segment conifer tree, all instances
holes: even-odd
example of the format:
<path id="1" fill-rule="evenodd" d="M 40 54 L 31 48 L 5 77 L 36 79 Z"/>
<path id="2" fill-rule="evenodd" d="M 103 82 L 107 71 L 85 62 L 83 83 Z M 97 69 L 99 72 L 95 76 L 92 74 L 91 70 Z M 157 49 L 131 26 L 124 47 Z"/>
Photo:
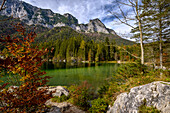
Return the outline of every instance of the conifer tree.
<path id="1" fill-rule="evenodd" d="M 84 40 L 82 40 L 79 48 L 79 52 L 78 52 L 80 60 L 83 60 L 84 62 L 85 58 L 85 48 L 86 44 Z"/>
<path id="2" fill-rule="evenodd" d="M 142 12 L 140 16 L 142 24 L 143 34 L 143 36 L 146 41 L 153 42 L 158 41 L 159 43 L 159 50 L 160 64 L 160 68 L 164 67 L 163 66 L 163 47 L 163 40 L 166 40 L 169 36 L 169 4 L 168 0 L 142 0 L 142 4 L 141 6 Z M 138 25 L 136 28 L 131 31 L 134 32 L 138 31 Z M 157 43 L 153 43 L 153 48 L 155 48 L 155 44 Z M 139 34 L 136 34 L 136 36 L 139 36 Z M 156 52 L 155 50 L 154 52 Z"/>
<path id="3" fill-rule="evenodd" d="M 105 40 L 105 46 L 106 44 L 105 48 L 106 56 L 105 54 L 105 59 L 108 60 L 110 59 L 110 46 L 107 45 L 110 45 L 109 38 L 107 36 Z"/>

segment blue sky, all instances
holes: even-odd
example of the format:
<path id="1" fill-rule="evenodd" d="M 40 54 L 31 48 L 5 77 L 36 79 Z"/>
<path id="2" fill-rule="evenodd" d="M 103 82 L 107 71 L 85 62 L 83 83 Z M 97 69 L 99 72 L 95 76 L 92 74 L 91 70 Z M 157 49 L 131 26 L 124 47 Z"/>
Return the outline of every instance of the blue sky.
<path id="1" fill-rule="evenodd" d="M 117 32 L 118 34 L 121 33 L 129 33 L 131 28 L 125 25 L 121 24 L 121 25 L 116 23 L 112 21 L 115 20 L 114 16 L 112 15 L 111 14 L 109 11 L 115 11 L 118 9 L 114 8 L 114 4 L 112 1 L 114 0 L 21 0 L 24 1 L 38 7 L 47 9 L 51 9 L 53 12 L 62 14 L 67 13 L 69 13 L 76 17 L 79 21 L 79 23 L 88 23 L 90 19 L 100 18 L 99 19 L 107 26 L 105 27 L 111 28 Z"/>

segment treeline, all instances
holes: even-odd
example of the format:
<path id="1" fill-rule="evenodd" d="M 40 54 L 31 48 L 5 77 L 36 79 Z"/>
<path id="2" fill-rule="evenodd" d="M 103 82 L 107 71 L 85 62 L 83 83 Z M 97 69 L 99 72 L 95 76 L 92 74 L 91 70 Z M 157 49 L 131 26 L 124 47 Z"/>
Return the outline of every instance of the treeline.
<path id="1" fill-rule="evenodd" d="M 136 51 L 138 51 L 139 47 L 136 45 L 131 46 L 127 46 L 121 45 L 123 46 L 118 46 L 115 41 L 116 40 L 111 40 L 110 42 L 109 38 L 105 38 L 105 41 L 103 42 L 94 42 L 93 40 L 89 41 L 85 41 L 82 36 L 81 38 L 71 37 L 73 38 L 65 39 L 67 38 L 63 39 L 61 38 L 54 41 L 44 42 L 43 42 L 39 44 L 39 48 L 47 48 L 49 49 L 54 48 L 52 52 L 51 50 L 44 58 L 49 60 L 50 59 L 57 62 L 70 62 L 89 61 L 119 61 L 117 60 L 126 61 L 132 61 L 136 60 L 135 56 L 137 56 L 141 53 Z M 130 53 L 135 53 L 133 54 L 128 54 Z"/>

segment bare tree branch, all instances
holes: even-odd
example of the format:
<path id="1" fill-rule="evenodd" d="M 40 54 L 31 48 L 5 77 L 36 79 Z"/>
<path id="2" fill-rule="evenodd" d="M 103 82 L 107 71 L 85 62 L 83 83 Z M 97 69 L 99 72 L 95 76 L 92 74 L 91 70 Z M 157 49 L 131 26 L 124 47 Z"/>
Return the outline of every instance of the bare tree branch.
<path id="1" fill-rule="evenodd" d="M 127 0 L 131 3 L 131 6 L 135 7 L 135 5 L 131 0 Z"/>
<path id="2" fill-rule="evenodd" d="M 117 15 L 113 14 L 113 16 L 115 16 L 120 22 L 129 26 L 133 28 L 136 28 L 134 27 L 128 23 L 121 20 Z"/>
<path id="3" fill-rule="evenodd" d="M 6 7 L 4 7 L 5 1 L 7 0 L 3 0 L 2 5 L 1 3 L 0 11 L 4 10 Z"/>
<path id="4" fill-rule="evenodd" d="M 127 4 L 119 1 L 117 1 L 118 3 L 128 6 L 133 6 L 131 4 Z"/>
<path id="5" fill-rule="evenodd" d="M 121 10 L 121 14 L 122 14 L 125 21 L 127 24 L 127 20 L 125 15 L 123 11 L 120 6 L 121 5 L 118 5 L 120 12 Z"/>

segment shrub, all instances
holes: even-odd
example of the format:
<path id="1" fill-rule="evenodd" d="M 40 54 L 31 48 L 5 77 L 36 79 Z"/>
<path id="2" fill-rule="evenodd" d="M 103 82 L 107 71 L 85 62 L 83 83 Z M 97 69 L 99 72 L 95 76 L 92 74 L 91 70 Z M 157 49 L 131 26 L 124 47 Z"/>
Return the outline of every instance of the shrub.
<path id="1" fill-rule="evenodd" d="M 72 100 L 73 100 L 73 104 L 80 107 L 82 110 L 88 110 L 90 106 L 89 101 L 90 100 L 91 100 L 93 96 L 93 92 L 92 94 L 89 84 L 87 82 L 83 82 L 81 85 L 76 87 L 77 86 L 74 86 L 72 91 L 70 91 Z"/>
<path id="2" fill-rule="evenodd" d="M 65 101 L 69 99 L 69 96 L 61 95 L 63 96 L 57 97 L 59 96 L 54 96 L 56 97 L 52 98 L 52 102 L 58 102 L 59 103 Z"/>
<path id="3" fill-rule="evenodd" d="M 47 82 L 49 78 L 48 76 L 42 77 L 45 73 L 40 70 L 40 68 L 43 62 L 41 57 L 47 53 L 49 51 L 45 50 L 38 50 L 37 48 L 33 48 L 32 45 L 36 36 L 37 35 L 33 32 L 27 33 L 26 32 L 25 28 L 21 26 L 23 25 L 17 24 L 15 27 L 18 32 L 18 38 L 16 37 L 7 36 L 0 39 L 0 44 L 5 47 L 8 52 L 8 55 L 2 53 L 2 55 L 0 52 L 0 56 L 5 56 L 5 58 L 0 58 L 0 75 L 3 70 L 5 74 L 1 76 L 8 76 L 8 78 L 11 74 L 21 85 L 20 84 L 18 88 L 12 88 L 13 91 L 9 93 L 9 92 L 6 86 L 8 81 L 4 81 L 3 84 L 5 85 L 0 86 L 0 90 L 2 89 L 4 91 L 0 91 L 0 107 L 0 111 L 5 112 L 25 112 L 29 113 L 38 111 L 39 112 L 45 108 L 45 102 L 51 98 L 53 94 L 47 94 L 48 91 L 46 89 L 38 90 L 38 87 L 40 87 L 44 86 Z M 12 82 L 12 85 L 16 85 L 15 82 Z M 18 75 L 20 79 L 16 78 Z"/>
<path id="4" fill-rule="evenodd" d="M 97 93 L 100 98 L 104 97 L 102 96 L 105 95 L 109 88 L 109 84 L 106 84 L 100 87 L 99 88 L 98 92 Z"/>
<path id="5" fill-rule="evenodd" d="M 104 100 L 106 99 L 100 98 L 96 99 L 91 102 L 92 105 L 90 109 L 89 108 L 89 112 L 94 113 L 105 113 L 107 109 L 108 105 L 108 103 Z"/>

